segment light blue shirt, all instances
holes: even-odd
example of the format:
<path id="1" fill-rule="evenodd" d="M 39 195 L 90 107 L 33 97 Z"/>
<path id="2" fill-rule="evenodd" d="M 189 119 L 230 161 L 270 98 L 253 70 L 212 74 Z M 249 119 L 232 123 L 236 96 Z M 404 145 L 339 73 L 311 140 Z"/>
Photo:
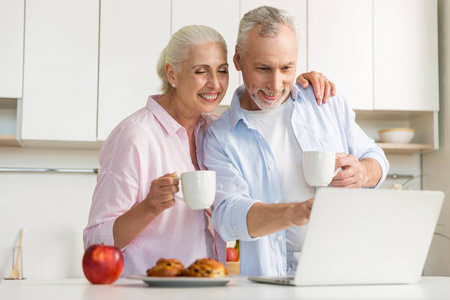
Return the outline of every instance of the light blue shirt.
<path id="1" fill-rule="evenodd" d="M 240 105 L 239 99 L 245 91 L 244 85 L 235 91 L 230 108 L 215 122 L 208 129 L 203 150 L 204 165 L 208 169 L 216 171 L 217 181 L 217 189 L 212 220 L 214 227 L 225 241 L 240 240 L 240 258 L 241 274 L 248 276 L 284 276 L 286 272 L 286 239 L 285 230 L 259 238 L 253 238 L 249 235 L 247 225 L 247 212 L 255 202 L 272 203 L 283 203 L 281 188 L 276 168 L 275 159 L 267 142 L 248 120 Z M 330 97 L 329 102 L 318 107 L 312 87 L 305 89 L 295 84 L 290 92 L 295 104 L 290 122 L 298 143 L 303 151 L 320 150 L 349 153 L 359 159 L 368 158 L 375 159 L 381 166 L 382 176 L 377 186 L 383 182 L 389 169 L 389 163 L 382 149 L 375 144 L 374 140 L 368 137 L 355 122 L 355 115 L 341 95 Z"/>

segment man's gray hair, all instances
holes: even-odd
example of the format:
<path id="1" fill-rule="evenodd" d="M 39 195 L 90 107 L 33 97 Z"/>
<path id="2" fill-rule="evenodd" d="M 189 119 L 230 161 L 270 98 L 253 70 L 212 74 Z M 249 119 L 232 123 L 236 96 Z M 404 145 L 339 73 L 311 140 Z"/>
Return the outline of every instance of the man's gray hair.
<path id="1" fill-rule="evenodd" d="M 298 25 L 294 17 L 284 10 L 268 6 L 261 6 L 248 12 L 243 16 L 240 22 L 237 41 L 237 50 L 240 57 L 244 58 L 245 49 L 250 31 L 256 26 L 261 25 L 258 32 L 260 36 L 268 36 L 272 37 L 277 36 L 279 29 L 279 25 L 282 24 L 288 26 L 295 34 L 298 43 L 299 38 L 298 33 Z"/>
<path id="2" fill-rule="evenodd" d="M 227 56 L 227 45 L 222 35 L 214 29 L 208 26 L 202 25 L 190 25 L 182 28 L 173 34 L 167 46 L 163 50 L 160 55 L 157 66 L 157 73 L 160 78 L 162 83 L 160 89 L 165 94 L 169 92 L 172 88 L 167 78 L 165 70 L 165 65 L 168 63 L 173 67 L 176 73 L 180 73 L 182 64 L 189 59 L 189 51 L 196 46 L 211 42 L 219 42 Z"/>

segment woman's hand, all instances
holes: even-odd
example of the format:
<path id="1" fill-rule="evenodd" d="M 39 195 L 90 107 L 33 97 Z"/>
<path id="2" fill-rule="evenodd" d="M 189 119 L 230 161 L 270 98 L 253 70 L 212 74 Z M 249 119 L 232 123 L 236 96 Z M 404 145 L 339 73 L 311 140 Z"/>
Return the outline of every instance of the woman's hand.
<path id="1" fill-rule="evenodd" d="M 323 101 L 323 103 L 327 103 L 331 91 L 331 95 L 334 96 L 336 95 L 336 89 L 335 84 L 328 80 L 328 78 L 321 73 L 313 71 L 308 73 L 304 73 L 298 76 L 296 82 L 306 88 L 308 87 L 310 82 L 312 84 L 317 102 L 318 105 L 321 105 Z"/>
<path id="2" fill-rule="evenodd" d="M 174 197 L 174 193 L 178 192 L 179 181 L 176 173 L 169 174 L 169 173 L 156 179 L 151 182 L 150 191 L 145 199 L 117 218 L 114 223 L 113 229 L 114 245 L 120 248 L 127 246 L 130 243 L 163 211 L 174 206 L 175 202 Z"/>
<path id="3" fill-rule="evenodd" d="M 175 203 L 174 194 L 179 191 L 179 179 L 177 179 L 177 173 L 168 173 L 152 181 L 149 192 L 145 200 L 144 200 L 152 211 L 158 214 L 167 209 L 173 207 Z"/>

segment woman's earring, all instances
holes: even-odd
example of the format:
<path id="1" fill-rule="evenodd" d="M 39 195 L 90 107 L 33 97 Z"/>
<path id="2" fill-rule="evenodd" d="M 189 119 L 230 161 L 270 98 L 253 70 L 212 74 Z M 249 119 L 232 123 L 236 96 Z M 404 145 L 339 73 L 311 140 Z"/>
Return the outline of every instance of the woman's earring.
<path id="1" fill-rule="evenodd" d="M 172 85 L 174 88 L 176 86 L 174 82 Z"/>

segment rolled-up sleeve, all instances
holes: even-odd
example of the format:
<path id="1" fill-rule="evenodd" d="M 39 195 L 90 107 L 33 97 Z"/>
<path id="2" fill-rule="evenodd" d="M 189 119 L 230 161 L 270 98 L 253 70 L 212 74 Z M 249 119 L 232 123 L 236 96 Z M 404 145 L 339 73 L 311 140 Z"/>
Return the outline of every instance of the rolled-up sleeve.
<path id="1" fill-rule="evenodd" d="M 132 138 L 129 133 L 123 135 L 119 134 L 117 143 L 105 144 L 100 156 L 102 166 L 106 165 L 100 172 L 97 177 L 97 184 L 93 196 L 89 217 L 88 224 L 83 233 L 84 246 L 86 249 L 89 245 L 101 243 L 108 245 L 114 245 L 113 228 L 116 219 L 138 203 L 139 195 L 139 154 L 135 146 L 132 142 Z"/>
<path id="2" fill-rule="evenodd" d="M 348 143 L 349 153 L 353 155 L 359 159 L 359 160 L 368 158 L 376 160 L 379 164 L 382 171 L 382 175 L 375 188 L 382 184 L 386 177 L 388 173 L 390 166 L 389 162 L 386 157 L 384 151 L 375 143 L 374 139 L 368 137 L 366 133 L 362 130 L 355 120 L 356 114 L 348 105 L 344 100 L 342 100 L 343 116 L 345 116 L 345 120 L 343 120 L 343 124 L 345 124 L 347 141 Z"/>
<path id="3" fill-rule="evenodd" d="M 237 239 L 247 241 L 257 239 L 251 237 L 248 232 L 247 219 L 248 212 L 252 205 L 261 201 L 252 199 L 249 194 L 249 187 L 242 174 L 233 163 L 233 155 L 225 153 L 214 133 L 218 133 L 210 128 L 206 136 L 203 151 L 204 164 L 207 169 L 216 171 L 217 184 L 216 189 L 216 195 L 212 219 L 213 225 L 224 241 L 232 241 Z"/>

